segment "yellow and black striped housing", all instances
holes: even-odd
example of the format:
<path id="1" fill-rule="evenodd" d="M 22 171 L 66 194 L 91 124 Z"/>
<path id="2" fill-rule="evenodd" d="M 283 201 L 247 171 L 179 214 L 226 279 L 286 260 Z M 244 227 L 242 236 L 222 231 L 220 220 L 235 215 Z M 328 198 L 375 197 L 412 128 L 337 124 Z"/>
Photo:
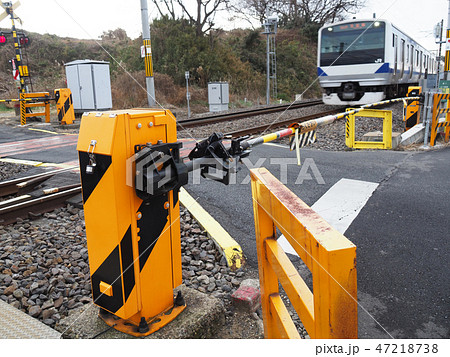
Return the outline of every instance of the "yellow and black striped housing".
<path id="1" fill-rule="evenodd" d="M 407 105 L 404 112 L 405 129 L 408 130 L 420 122 L 420 111 L 419 100 L 407 100 Z M 422 92 L 422 87 L 418 86 L 412 86 L 408 88 L 407 97 L 419 97 Z"/>
<path id="2" fill-rule="evenodd" d="M 117 111 L 86 113 L 82 117 L 77 148 L 79 155 L 80 169 L 92 290 L 94 303 L 109 312 L 136 325 L 144 318 L 147 322 L 166 312 L 174 306 L 173 289 L 182 284 L 179 209 L 178 190 L 156 196 L 145 203 L 135 193 L 134 182 L 135 178 L 134 149 L 136 145 L 155 144 L 160 140 L 164 143 L 176 142 L 176 119 L 170 111 L 146 109 L 134 109 Z M 88 173 L 86 168 L 96 162 L 92 173 Z"/>
<path id="3" fill-rule="evenodd" d="M 56 101 L 56 105 L 58 120 L 60 124 L 71 124 L 74 122 L 75 116 L 74 112 L 73 101 L 71 92 L 69 88 L 63 88 L 59 89 L 54 89 L 54 93 Z"/>

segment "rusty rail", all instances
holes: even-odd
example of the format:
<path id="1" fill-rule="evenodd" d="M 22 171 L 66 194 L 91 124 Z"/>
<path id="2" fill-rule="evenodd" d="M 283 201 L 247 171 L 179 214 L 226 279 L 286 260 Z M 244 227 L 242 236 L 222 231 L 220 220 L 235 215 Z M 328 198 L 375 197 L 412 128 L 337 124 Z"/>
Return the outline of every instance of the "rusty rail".
<path id="1" fill-rule="evenodd" d="M 38 174 L 33 175 L 9 180 L 0 182 L 0 197 L 2 197 L 19 193 L 22 194 L 30 191 L 36 186 L 40 183 L 52 177 L 57 174 L 70 170 L 72 168 L 64 168 L 66 169 L 55 170 Z"/>
<path id="2" fill-rule="evenodd" d="M 232 113 L 227 113 L 223 114 L 191 119 L 183 120 L 177 122 L 177 129 L 180 130 L 204 125 L 213 124 L 221 122 L 246 118 L 258 115 L 264 115 L 287 110 L 291 110 L 323 104 L 322 100 L 315 100 L 313 101 L 297 103 L 286 105 L 281 105 L 269 107 L 254 109 L 246 110 L 238 112 Z"/>
<path id="3" fill-rule="evenodd" d="M 36 216 L 43 213 L 51 211 L 59 207 L 63 206 L 66 200 L 71 197 L 81 193 L 81 187 L 79 184 L 77 187 L 60 192 L 49 194 L 45 196 L 32 199 L 17 203 L 11 202 L 14 204 L 4 207 L 0 206 L 0 224 L 4 225 L 7 224 L 14 223 L 17 218 L 26 218 L 30 216 Z"/>

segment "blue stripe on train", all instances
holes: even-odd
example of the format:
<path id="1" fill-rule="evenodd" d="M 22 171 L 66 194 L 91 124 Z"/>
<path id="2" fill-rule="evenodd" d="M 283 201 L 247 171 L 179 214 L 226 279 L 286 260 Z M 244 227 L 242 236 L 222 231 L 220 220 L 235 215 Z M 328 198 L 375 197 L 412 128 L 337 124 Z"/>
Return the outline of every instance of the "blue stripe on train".
<path id="1" fill-rule="evenodd" d="M 317 69 L 318 74 L 319 78 L 321 76 L 328 76 L 319 66 Z"/>
<path id="2" fill-rule="evenodd" d="M 392 70 L 389 66 L 389 63 L 384 63 L 384 64 L 380 66 L 380 68 L 374 73 L 389 73 L 393 72 L 393 68 Z"/>

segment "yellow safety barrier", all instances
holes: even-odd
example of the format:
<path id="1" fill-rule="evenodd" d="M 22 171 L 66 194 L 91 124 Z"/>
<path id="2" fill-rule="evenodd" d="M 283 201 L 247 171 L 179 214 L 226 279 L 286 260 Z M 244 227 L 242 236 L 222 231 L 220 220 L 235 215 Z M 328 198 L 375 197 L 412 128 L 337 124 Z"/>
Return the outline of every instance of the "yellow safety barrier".
<path id="1" fill-rule="evenodd" d="M 20 103 L 21 121 L 21 125 L 26 125 L 26 117 L 45 116 L 45 122 L 48 123 L 50 122 L 50 99 L 49 92 L 39 92 L 37 93 L 20 93 Z M 34 107 L 44 107 L 44 112 L 36 113 L 30 113 L 32 112 L 27 113 L 27 108 L 31 108 Z M 33 101 L 29 101 L 26 99 L 32 99 Z M 34 100 L 39 100 L 35 102 Z"/>
<path id="2" fill-rule="evenodd" d="M 430 143 L 431 147 L 435 145 L 437 134 L 438 128 L 444 128 L 445 134 L 445 142 L 448 143 L 450 134 L 450 94 L 433 94 L 433 108 L 431 130 Z M 441 101 L 446 100 L 447 104 L 446 103 L 446 108 L 440 108 Z M 440 121 L 440 116 L 443 114 L 447 114 L 444 121 Z"/>
<path id="3" fill-rule="evenodd" d="M 251 169 L 253 201 L 262 308 L 265 338 L 301 338 L 279 294 L 279 282 L 281 284 L 311 338 L 357 338 L 358 327 L 357 322 L 357 297 L 356 246 L 340 233 L 333 228 L 308 206 L 264 168 Z M 299 274 L 277 241 L 277 229 L 283 234 L 312 273 L 314 295 Z"/>
<path id="4" fill-rule="evenodd" d="M 386 110 L 365 109 L 356 113 L 352 113 L 347 116 L 346 129 L 346 138 L 345 142 L 347 146 L 351 148 L 364 149 L 392 149 L 392 111 Z M 379 118 L 383 119 L 383 141 L 379 142 L 373 141 L 355 141 L 355 119 L 356 115 L 360 117 L 368 117 Z M 348 112 L 352 112 L 353 109 L 347 109 Z"/>

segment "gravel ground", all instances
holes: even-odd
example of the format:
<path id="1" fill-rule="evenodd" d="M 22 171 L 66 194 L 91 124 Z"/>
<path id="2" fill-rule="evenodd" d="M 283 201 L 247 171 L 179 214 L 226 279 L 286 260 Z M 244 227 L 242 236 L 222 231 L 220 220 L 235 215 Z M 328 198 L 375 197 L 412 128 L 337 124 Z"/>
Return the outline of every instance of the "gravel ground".
<path id="1" fill-rule="evenodd" d="M 0 162 L 0 181 L 4 181 L 10 179 L 12 179 L 16 177 L 20 174 L 26 172 L 33 167 L 29 165 L 22 165 L 3 162 Z"/>
<path id="2" fill-rule="evenodd" d="M 178 138 L 206 138 L 214 132 L 228 133 L 232 131 L 255 126 L 274 123 L 284 120 L 298 118 L 305 116 L 336 109 L 334 106 L 324 105 L 315 106 L 284 111 L 272 114 L 260 115 L 243 119 L 237 119 L 232 121 L 213 124 L 192 128 L 178 130 Z M 268 133 L 277 130 L 275 129 L 269 129 Z"/>
<path id="3" fill-rule="evenodd" d="M 33 221 L 19 219 L 17 223 L 0 227 L 0 298 L 15 307 L 53 327 L 72 310 L 91 302 L 91 292 L 89 266 L 84 223 L 83 210 L 68 206 L 46 214 L 41 218 Z M 219 335 L 223 338 L 262 338 L 261 331 L 257 328 L 258 315 L 245 316 L 235 311 L 231 301 L 231 295 L 248 276 L 246 268 L 232 272 L 227 266 L 225 260 L 214 244 L 185 209 L 181 209 L 181 233 L 183 281 L 186 285 L 199 291 L 214 296 L 222 301 L 226 309 L 226 325 Z M 234 330 L 231 326 L 238 326 L 237 320 L 241 321 L 240 330 Z"/>

